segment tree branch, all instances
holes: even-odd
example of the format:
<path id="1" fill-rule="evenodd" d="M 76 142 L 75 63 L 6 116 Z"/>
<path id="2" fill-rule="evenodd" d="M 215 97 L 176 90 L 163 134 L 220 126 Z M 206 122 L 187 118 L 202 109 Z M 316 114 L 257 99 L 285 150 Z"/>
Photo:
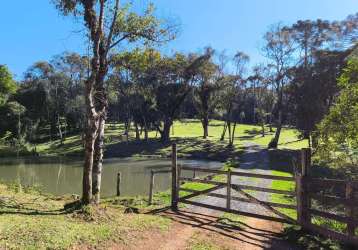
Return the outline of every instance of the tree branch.
<path id="1" fill-rule="evenodd" d="M 119 7 L 119 0 L 116 0 L 114 11 L 114 13 L 112 21 L 110 28 L 110 31 L 108 37 L 106 48 L 106 52 L 107 54 L 109 50 L 110 50 L 112 41 L 113 33 L 114 33 L 114 29 L 117 18 Z"/>
<path id="2" fill-rule="evenodd" d="M 109 46 L 109 49 L 111 49 L 117 45 L 124 40 L 128 38 L 128 37 L 132 34 L 128 33 L 124 35 L 119 39 L 115 42 Z"/>

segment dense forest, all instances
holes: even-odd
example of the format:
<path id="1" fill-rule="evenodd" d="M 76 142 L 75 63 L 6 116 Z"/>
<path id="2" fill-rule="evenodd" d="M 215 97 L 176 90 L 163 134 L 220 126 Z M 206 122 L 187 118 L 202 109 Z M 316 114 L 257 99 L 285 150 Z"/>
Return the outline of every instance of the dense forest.
<path id="1" fill-rule="evenodd" d="M 203 48 L 201 52 L 162 54 L 158 46 L 175 38 L 175 27 L 168 25 L 164 27 L 154 16 L 151 5 L 142 17 L 126 9 L 116 9 L 119 20 L 102 36 L 113 36 L 105 52 L 102 57 L 94 58 L 93 53 L 86 55 L 69 52 L 54 56 L 50 61 L 41 61 L 31 64 L 21 80 L 15 81 L 6 65 L 0 66 L 0 134 L 2 143 L 9 145 L 19 152 L 30 151 L 36 155 L 36 143 L 60 138 L 61 144 L 66 136 L 90 130 L 91 126 L 88 108 L 88 80 L 94 78 L 102 83 L 90 90 L 92 103 L 96 110 L 102 110 L 99 126 L 104 127 L 104 121 L 111 123 L 124 123 L 127 133 L 131 128 L 135 130 L 135 140 L 148 140 L 148 131 L 157 131 L 161 141 L 166 142 L 170 140 L 170 129 L 176 119 L 195 118 L 201 121 L 203 138 L 209 136 L 208 127 L 212 118 L 225 121 L 221 139 L 228 138 L 228 146 L 233 146 L 237 123 L 256 124 L 262 127 L 261 135 L 265 136 L 266 130 L 275 131 L 275 135 L 267 146 L 276 149 L 282 126 L 297 127 L 302 139 L 308 139 L 311 146 L 322 161 L 332 163 L 337 166 L 352 165 L 357 162 L 357 96 L 356 75 L 358 62 L 355 58 L 355 41 L 358 35 L 358 15 L 352 15 L 341 21 L 311 20 L 301 20 L 287 27 L 280 23 L 272 25 L 263 37 L 261 51 L 267 60 L 250 68 L 250 57 L 240 50 L 233 56 L 209 47 Z M 130 50 L 109 50 L 124 41 L 128 44 L 143 44 Z M 57 8 L 66 15 L 75 10 L 59 2 Z M 100 61 L 98 72 L 94 77 L 94 59 Z M 90 34 L 93 43 L 96 34 Z M 89 134 L 84 133 L 84 143 Z"/>

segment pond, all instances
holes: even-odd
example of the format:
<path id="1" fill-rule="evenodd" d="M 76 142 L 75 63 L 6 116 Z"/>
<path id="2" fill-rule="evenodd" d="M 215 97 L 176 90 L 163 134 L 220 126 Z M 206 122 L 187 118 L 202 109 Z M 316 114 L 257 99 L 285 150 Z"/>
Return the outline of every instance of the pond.
<path id="1" fill-rule="evenodd" d="M 55 195 L 72 194 L 81 194 L 82 186 L 82 162 L 80 159 L 62 158 L 23 158 L 13 159 L 0 159 L 0 182 L 5 183 L 20 183 L 24 186 L 34 185 L 38 185 L 43 192 L 50 193 Z M 127 158 L 112 158 L 104 160 L 104 167 L 102 177 L 102 197 L 108 197 L 116 194 L 116 189 L 117 173 L 121 172 L 121 195 L 125 196 L 142 195 L 146 195 L 149 189 L 150 175 L 151 170 L 170 169 L 170 159 L 149 159 Z M 197 167 L 203 167 L 217 169 L 222 167 L 222 163 L 218 162 L 201 160 L 178 160 L 178 165 Z M 170 174 L 156 174 L 154 190 L 161 191 L 169 189 L 171 182 Z M 184 172 L 183 175 L 192 175 L 192 173 Z"/>

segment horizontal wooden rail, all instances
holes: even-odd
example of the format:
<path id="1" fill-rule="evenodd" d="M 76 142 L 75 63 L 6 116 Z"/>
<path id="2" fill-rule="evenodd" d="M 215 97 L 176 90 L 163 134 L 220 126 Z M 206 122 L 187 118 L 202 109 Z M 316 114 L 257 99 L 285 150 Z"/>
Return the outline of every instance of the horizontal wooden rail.
<path id="1" fill-rule="evenodd" d="M 186 183 L 184 182 L 199 182 L 201 180 L 206 181 L 210 181 L 216 176 L 218 175 L 216 174 L 209 174 L 211 175 L 207 175 L 201 178 L 202 177 L 186 177 L 190 179 L 191 180 L 182 180 L 184 179 L 181 179 L 185 177 L 181 177 L 179 178 L 180 184 L 181 185 Z"/>
<path id="2" fill-rule="evenodd" d="M 211 205 L 183 199 L 181 202 L 186 204 L 203 207 L 210 209 L 217 210 L 225 212 L 233 213 L 234 214 L 252 217 L 260 219 L 274 221 L 284 223 L 292 224 L 292 222 L 286 220 L 286 219 L 257 214 L 240 211 L 232 209 L 229 209 L 221 207 Z"/>
<path id="3" fill-rule="evenodd" d="M 295 177 L 289 176 L 280 176 L 242 171 L 227 171 L 215 169 L 182 166 L 181 170 L 193 171 L 193 178 L 179 177 L 180 181 L 201 183 L 213 185 L 213 186 L 205 190 L 198 191 L 193 189 L 176 187 L 176 189 L 187 192 L 190 194 L 178 199 L 183 203 L 240 215 L 280 222 L 298 224 L 309 230 L 331 238 L 353 244 L 358 246 L 358 238 L 355 233 L 358 225 L 358 218 L 356 218 L 354 213 L 358 206 L 358 181 L 314 178 L 309 175 L 311 163 L 311 149 L 301 149 L 301 171 Z M 295 182 L 296 186 L 295 190 L 285 190 L 275 189 L 268 187 L 260 187 L 260 185 L 242 183 L 232 184 L 232 176 L 236 176 L 252 178 Z M 288 196 L 295 197 L 296 204 L 284 204 L 258 200 L 250 190 L 254 191 L 279 194 Z M 274 214 L 271 216 L 263 215 L 235 210 L 231 208 L 231 201 L 251 203 L 260 205 Z M 312 224 L 312 216 L 338 221 L 347 225 L 346 233 L 342 233 L 334 231 L 325 227 Z M 332 205 L 339 205 L 342 209 L 342 213 L 338 214 L 322 211 L 312 208 L 312 199 L 324 203 L 332 202 Z M 226 206 L 222 207 L 191 200 L 200 195 L 204 195 L 217 198 L 226 199 Z M 286 215 L 277 208 L 281 208 L 297 210 L 297 221 Z M 218 175 L 224 175 L 225 181 L 216 181 L 211 178 Z M 194 175 L 197 172 L 209 173 L 209 176 L 199 178 Z M 239 193 L 241 197 L 232 196 L 233 190 Z M 178 172 L 173 172 L 173 177 Z"/>
<path id="4" fill-rule="evenodd" d="M 192 194 L 182 197 L 178 200 L 184 199 L 188 199 L 201 195 L 203 195 L 210 192 L 215 191 L 224 187 L 224 185 L 219 185 L 208 189 L 202 190 L 201 191 L 189 189 L 183 188 L 180 187 L 179 189 L 180 191 L 191 192 Z"/>
<path id="5" fill-rule="evenodd" d="M 309 197 L 312 199 L 317 200 L 323 203 L 336 203 L 336 205 L 347 205 L 355 207 L 358 207 L 358 200 L 356 199 L 348 199 L 340 197 L 328 195 L 318 194 L 308 193 Z"/>
<path id="6" fill-rule="evenodd" d="M 347 180 L 329 179 L 321 179 L 317 178 L 307 177 L 307 183 L 311 185 L 321 186 L 330 187 L 333 185 L 337 186 L 338 185 L 346 186 Z M 358 188 L 358 181 L 352 181 L 352 183 L 353 187 Z"/>
<path id="7" fill-rule="evenodd" d="M 256 178 L 269 179 L 274 180 L 291 181 L 295 181 L 295 179 L 294 177 L 278 176 L 274 175 L 258 174 L 253 173 L 241 172 L 233 171 L 232 174 L 234 176 L 238 176 L 251 177 Z"/>
<path id="8" fill-rule="evenodd" d="M 153 170 L 151 171 L 155 174 L 167 173 L 171 173 L 173 171 L 169 170 Z"/>
<path id="9" fill-rule="evenodd" d="M 317 210 L 315 209 L 309 209 L 309 212 L 313 215 L 315 215 L 324 218 L 330 219 L 344 223 L 352 222 L 354 225 L 358 225 L 358 220 L 353 220 L 353 221 L 347 217 L 344 216 L 331 213 Z"/>
<path id="10" fill-rule="evenodd" d="M 295 223 L 297 222 L 290 217 L 280 211 L 275 209 L 271 206 L 258 199 L 252 195 L 247 192 L 243 191 L 243 189 L 237 188 L 237 186 L 234 187 L 234 191 L 235 190 L 248 199 L 252 202 L 262 206 L 268 210 L 276 215 L 281 217 L 287 220 L 293 222 L 291 223 Z"/>
<path id="11" fill-rule="evenodd" d="M 195 179 L 199 179 L 208 180 L 212 180 L 215 176 L 219 175 L 217 174 L 213 173 L 215 174 L 210 174 L 205 176 L 202 178 L 198 176 L 196 177 L 193 178 Z"/>
<path id="12" fill-rule="evenodd" d="M 180 170 L 187 170 L 199 172 L 211 173 L 218 174 L 225 174 L 226 176 L 227 172 L 228 171 L 219 170 L 215 169 L 201 168 L 197 168 L 184 166 L 180 168 L 182 169 Z"/>
<path id="13" fill-rule="evenodd" d="M 216 187 L 215 187 L 201 191 L 189 188 L 180 188 L 180 191 L 189 192 L 187 193 L 192 193 L 194 194 L 190 195 L 180 198 L 181 199 L 189 199 L 194 197 L 198 195 L 202 195 L 204 194 L 207 196 L 213 197 L 226 199 L 228 195 L 223 194 L 213 193 L 209 193 L 207 192 L 212 192 L 216 190 L 224 187 L 224 185 Z M 291 209 L 297 210 L 297 206 L 295 205 L 278 203 L 265 201 L 261 201 L 264 203 L 271 206 L 275 207 Z M 233 196 L 230 196 L 232 200 L 244 202 L 249 203 L 253 203 L 250 199 Z"/>
<path id="14" fill-rule="evenodd" d="M 341 241 L 343 241 L 353 245 L 358 246 L 358 238 L 356 237 L 351 237 L 345 234 L 341 233 L 331 230 L 312 224 L 307 224 L 309 225 L 305 225 L 305 228 L 309 230 L 317 233 L 324 236 Z"/>
<path id="15" fill-rule="evenodd" d="M 294 210 L 297 208 L 296 205 L 283 204 L 270 202 L 264 201 L 260 201 L 263 203 L 267 205 L 269 205 L 273 207 L 281 208 L 294 209 Z M 238 197 L 232 196 L 231 199 L 237 201 L 249 203 L 253 203 L 252 202 L 250 199 Z M 225 198 L 226 200 L 226 195 L 219 194 L 215 193 L 209 193 L 208 196 L 220 198 Z"/>
<path id="16" fill-rule="evenodd" d="M 279 176 L 273 175 L 259 174 L 244 172 L 232 171 L 231 174 L 236 176 L 240 176 L 258 178 L 267 179 L 278 180 L 289 181 L 293 181 L 296 179 L 293 177 Z M 201 168 L 187 167 L 185 166 L 180 169 L 184 170 L 188 170 L 200 172 L 212 173 L 226 175 L 228 171 L 212 169 L 205 168 Z"/>
<path id="17" fill-rule="evenodd" d="M 194 182 L 207 184 L 216 185 L 221 185 L 226 183 L 224 183 L 215 181 L 207 180 L 200 179 L 194 178 L 180 177 L 179 180 L 189 182 Z"/>
<path id="18" fill-rule="evenodd" d="M 239 189 L 258 191 L 272 193 L 283 194 L 287 195 L 294 196 L 297 194 L 293 191 L 281 190 L 267 188 L 257 187 L 255 186 L 245 185 L 231 184 L 232 187 L 241 188 Z M 183 181 L 192 182 L 202 183 L 214 185 L 225 185 L 225 183 L 215 181 L 198 179 L 194 178 L 180 177 L 179 179 Z"/>
<path id="19" fill-rule="evenodd" d="M 264 192 L 280 194 L 283 194 L 292 196 L 296 196 L 296 193 L 292 191 L 284 190 L 280 190 L 268 188 L 256 187 L 257 186 L 243 185 L 232 184 L 233 189 L 234 188 L 237 188 L 245 190 L 250 190 Z"/>

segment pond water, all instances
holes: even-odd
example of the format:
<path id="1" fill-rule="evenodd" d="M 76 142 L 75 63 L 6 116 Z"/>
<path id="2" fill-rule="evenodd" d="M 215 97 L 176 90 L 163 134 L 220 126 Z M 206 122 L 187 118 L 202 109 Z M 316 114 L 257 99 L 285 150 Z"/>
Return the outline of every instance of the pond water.
<path id="1" fill-rule="evenodd" d="M 33 185 L 38 185 L 43 192 L 50 193 L 55 195 L 72 194 L 81 194 L 82 186 L 82 162 L 80 159 L 60 158 L 20 158 L 18 159 L 0 159 L 0 182 L 5 183 L 20 183 L 24 186 Z M 116 194 L 116 185 L 117 173 L 121 171 L 121 195 L 125 196 L 142 195 L 147 195 L 149 188 L 150 174 L 151 170 L 170 169 L 170 159 L 149 159 L 127 158 L 112 158 L 104 160 L 104 167 L 102 177 L 102 197 L 108 197 Z M 221 168 L 222 163 L 218 162 L 199 160 L 178 160 L 178 165 L 182 165 L 194 167 L 203 167 L 216 169 Z M 155 175 L 155 180 L 154 191 L 161 191 L 169 189 L 171 182 L 170 174 L 161 174 Z M 183 172 L 183 176 L 192 176 L 191 172 Z"/>

